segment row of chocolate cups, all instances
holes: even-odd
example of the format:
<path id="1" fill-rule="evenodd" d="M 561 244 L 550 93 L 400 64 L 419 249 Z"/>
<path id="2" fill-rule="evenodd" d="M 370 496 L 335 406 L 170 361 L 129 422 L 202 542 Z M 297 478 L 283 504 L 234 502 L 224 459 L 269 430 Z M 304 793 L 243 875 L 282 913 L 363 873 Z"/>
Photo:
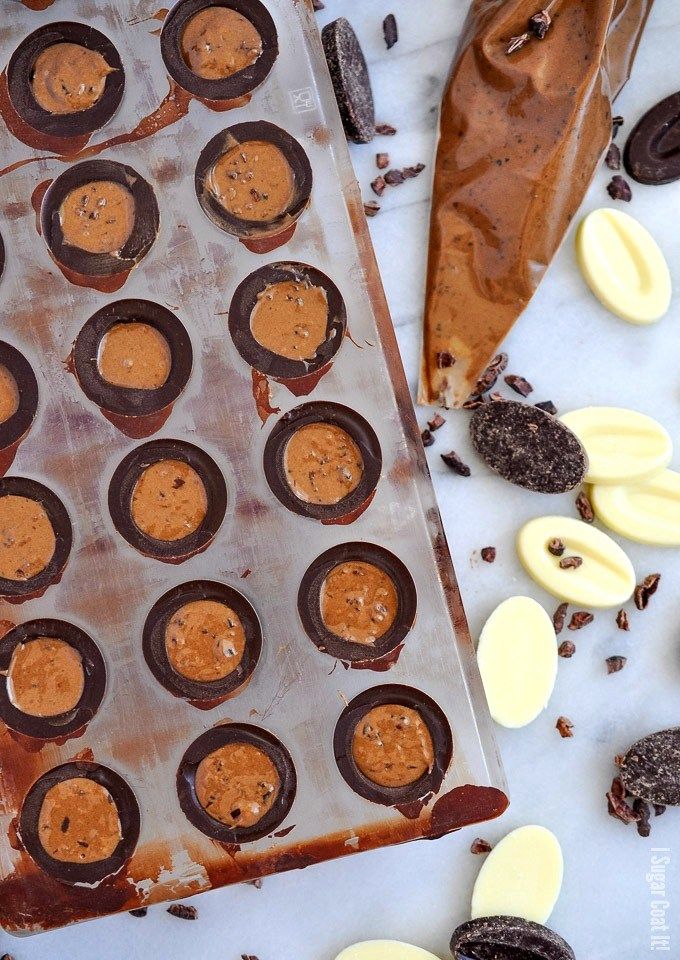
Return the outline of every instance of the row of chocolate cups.
<path id="1" fill-rule="evenodd" d="M 121 775 L 98 762 L 79 760 L 60 765 L 44 773 L 31 787 L 23 802 L 19 820 L 19 839 L 24 848 L 46 873 L 67 884 L 93 884 L 118 873 L 133 855 L 140 833 L 140 809 L 133 790 Z M 290 813 L 297 793 L 298 777 L 291 754 L 282 742 L 269 731 L 251 724 L 228 723 L 206 730 L 186 750 L 178 767 L 176 785 L 179 805 L 189 822 L 206 836 L 223 843 L 240 845 L 271 836 Z M 343 710 L 334 728 L 333 748 L 339 772 L 351 789 L 368 801 L 385 805 L 410 804 L 438 791 L 452 759 L 453 745 L 449 724 L 443 712 L 431 698 L 417 689 L 396 683 L 371 688 L 358 695 Z M 390 787 L 372 781 L 355 761 L 353 739 L 370 711 L 388 705 L 393 708 L 417 712 L 427 730 L 432 746 L 432 762 L 422 775 L 404 786 Z M 99 785 L 104 802 L 113 803 L 118 815 L 118 842 L 106 856 L 81 862 L 53 856 L 47 848 L 42 815 L 46 797 L 62 784 L 76 783 L 83 780 Z M 201 765 L 224 752 L 225 748 L 249 751 L 246 755 L 266 764 L 277 786 L 270 791 L 271 784 L 261 784 L 272 796 L 261 803 L 265 811 L 257 819 L 241 826 L 212 817 L 203 790 L 196 785 L 201 776 Z M 237 819 L 242 811 L 231 811 Z M 77 822 L 77 808 L 72 817 Z"/>

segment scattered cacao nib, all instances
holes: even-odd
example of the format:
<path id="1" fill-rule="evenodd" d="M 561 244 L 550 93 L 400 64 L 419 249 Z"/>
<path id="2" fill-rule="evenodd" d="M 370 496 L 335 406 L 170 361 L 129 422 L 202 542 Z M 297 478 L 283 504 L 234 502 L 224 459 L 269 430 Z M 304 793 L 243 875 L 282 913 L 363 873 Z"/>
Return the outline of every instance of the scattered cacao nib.
<path id="1" fill-rule="evenodd" d="M 246 882 L 247 884 L 251 885 L 257 889 L 261 889 L 263 884 L 263 878 L 257 878 Z"/>
<path id="2" fill-rule="evenodd" d="M 650 807 L 645 801 L 640 798 L 635 798 L 633 802 L 633 811 L 637 814 L 639 818 L 636 825 L 637 829 L 639 835 L 645 838 L 649 836 L 651 831 L 650 818 Z"/>
<path id="3" fill-rule="evenodd" d="M 425 164 L 419 163 L 412 166 L 403 167 L 401 171 L 405 179 L 409 179 L 417 177 L 425 168 Z"/>
<path id="4" fill-rule="evenodd" d="M 436 363 L 437 369 L 445 369 L 455 365 L 455 358 L 450 351 L 438 351 L 436 354 Z"/>
<path id="5" fill-rule="evenodd" d="M 622 609 L 618 611 L 616 618 L 616 623 L 619 629 L 626 631 L 630 629 L 628 616 L 625 610 Z"/>
<path id="6" fill-rule="evenodd" d="M 556 635 L 560 634 L 564 626 L 568 609 L 568 605 L 566 602 L 560 604 L 553 615 L 553 624 Z"/>
<path id="7" fill-rule="evenodd" d="M 383 19 L 383 33 L 387 49 L 391 49 L 398 41 L 398 31 L 397 22 L 394 14 L 390 13 Z"/>
<path id="8" fill-rule="evenodd" d="M 385 179 L 381 174 L 370 183 L 371 188 L 375 194 L 379 197 L 383 195 L 386 185 Z"/>
<path id="9" fill-rule="evenodd" d="M 511 37 L 506 50 L 507 54 L 509 55 L 520 49 L 528 43 L 531 38 L 531 34 L 527 32 L 520 35 Z"/>
<path id="10" fill-rule="evenodd" d="M 376 155 L 376 165 L 379 170 L 386 169 L 389 165 L 390 159 L 388 153 L 384 152 L 378 152 Z"/>
<path id="11" fill-rule="evenodd" d="M 462 409 L 475 410 L 485 402 L 484 398 L 481 395 L 471 394 L 467 399 L 462 405 Z"/>
<path id="12" fill-rule="evenodd" d="M 516 375 L 506 375 L 504 378 L 506 384 L 514 391 L 523 397 L 527 397 L 533 390 L 533 386 L 523 377 Z"/>
<path id="13" fill-rule="evenodd" d="M 393 126 L 389 124 L 385 123 L 375 124 L 375 132 L 377 135 L 388 136 L 393 136 L 397 134 L 397 129 Z"/>
<path id="14" fill-rule="evenodd" d="M 612 655 L 614 656 L 607 657 L 605 661 L 606 662 L 607 672 L 609 674 L 615 673 L 621 671 L 625 666 L 627 662 L 627 658 L 619 655 Z"/>
<path id="15" fill-rule="evenodd" d="M 570 640 L 565 640 L 558 646 L 558 656 L 568 659 L 570 658 L 575 654 L 576 650 L 575 644 Z"/>
<path id="16" fill-rule="evenodd" d="M 167 912 L 174 917 L 185 920 L 196 920 L 198 916 L 198 912 L 196 907 L 180 903 L 173 903 L 167 908 Z"/>
<path id="17" fill-rule="evenodd" d="M 421 433 L 421 439 L 424 447 L 429 447 L 433 445 L 435 441 L 435 439 L 430 429 L 424 429 Z"/>
<path id="18" fill-rule="evenodd" d="M 660 816 L 666 812 L 666 806 L 662 804 L 653 803 L 655 804 L 652 804 L 655 816 Z"/>
<path id="19" fill-rule="evenodd" d="M 241 956 L 241 960 L 258 960 L 258 958 L 256 955 L 252 955 L 242 954 Z"/>
<path id="20" fill-rule="evenodd" d="M 612 117 L 612 139 L 615 139 L 618 133 L 619 128 L 624 124 L 624 118 L 619 115 Z"/>
<path id="21" fill-rule="evenodd" d="M 655 573 L 647 576 L 642 583 L 636 586 L 634 593 L 634 599 L 635 605 L 638 610 L 644 610 L 648 605 L 650 597 L 656 592 L 661 578 L 661 574 Z"/>
<path id="22" fill-rule="evenodd" d="M 485 370 L 477 382 L 472 396 L 478 395 L 482 395 L 494 387 L 500 374 L 504 371 L 508 363 L 508 355 L 505 353 L 498 353 Z"/>
<path id="23" fill-rule="evenodd" d="M 325 9 L 325 3 L 321 0 L 312 0 L 312 5 L 314 12 L 318 12 Z"/>
<path id="24" fill-rule="evenodd" d="M 401 170 L 394 168 L 396 169 L 390 169 L 384 176 L 385 183 L 391 186 L 399 185 L 403 183 L 405 178 Z"/>
<path id="25" fill-rule="evenodd" d="M 541 40 L 545 38 L 552 21 L 547 9 L 543 9 L 530 17 L 528 21 L 528 29 L 537 39 Z"/>
<path id="26" fill-rule="evenodd" d="M 496 391 L 489 393 L 489 397 L 488 399 L 492 401 L 500 401 L 504 400 L 504 398 L 500 392 Z"/>
<path id="27" fill-rule="evenodd" d="M 622 767 L 624 756 L 623 754 L 617 754 L 614 758 L 614 763 L 618 768 Z"/>
<path id="28" fill-rule="evenodd" d="M 14 960 L 14 959 L 11 955 L 7 953 L 8 954 L 4 954 L 0 959 L 1 960 Z"/>
<path id="29" fill-rule="evenodd" d="M 451 450 L 449 453 L 441 454 L 441 458 L 443 461 L 453 472 L 462 477 L 469 477 L 471 473 L 469 466 L 464 463 L 455 451 Z"/>
<path id="30" fill-rule="evenodd" d="M 627 803 L 624 798 L 625 794 L 621 794 L 618 788 L 614 789 L 614 785 L 620 778 L 615 778 L 612 784 L 612 788 L 606 795 L 608 803 L 608 813 L 613 817 L 621 821 L 626 824 L 637 822 L 639 817 Z"/>
<path id="31" fill-rule="evenodd" d="M 556 728 L 562 738 L 569 738 L 573 737 L 573 724 L 566 716 L 559 716 L 556 724 Z"/>
<path id="32" fill-rule="evenodd" d="M 443 416 L 437 412 L 431 419 L 427 421 L 428 428 L 433 432 L 439 429 L 446 422 Z"/>
<path id="33" fill-rule="evenodd" d="M 579 630 L 593 622 L 594 618 L 593 614 L 586 611 L 578 611 L 573 613 L 567 628 L 572 631 L 576 631 Z"/>
<path id="34" fill-rule="evenodd" d="M 621 153 L 620 149 L 616 144 L 612 142 L 605 157 L 605 164 L 609 169 L 617 171 L 621 169 Z"/>
<path id="35" fill-rule="evenodd" d="M 560 568 L 565 570 L 570 569 L 575 569 L 581 566 L 583 562 L 582 557 L 575 555 L 573 556 L 562 557 L 559 562 Z"/>
<path id="36" fill-rule="evenodd" d="M 375 201 L 371 200 L 371 201 L 364 202 L 364 211 L 367 217 L 372 217 L 376 216 L 381 209 L 379 204 Z"/>
<path id="37" fill-rule="evenodd" d="M 614 200 L 620 200 L 624 202 L 630 202 L 632 198 L 632 191 L 628 182 L 621 176 L 617 174 L 613 176 L 610 182 L 607 186 L 607 191 L 610 197 Z"/>
<path id="38" fill-rule="evenodd" d="M 575 502 L 577 510 L 582 520 L 587 523 L 593 523 L 595 517 L 592 505 L 587 495 L 583 490 L 578 495 Z"/>
<path id="39" fill-rule="evenodd" d="M 475 855 L 486 854 L 492 850 L 492 845 L 486 840 L 482 838 L 477 838 L 471 843 L 470 852 Z"/>
<path id="40" fill-rule="evenodd" d="M 547 545 L 547 549 L 553 556 L 560 557 L 564 553 L 565 547 L 563 542 L 558 538 L 551 538 Z"/>
<path id="41" fill-rule="evenodd" d="M 140 908 L 133 909 L 129 911 L 130 915 L 137 918 L 142 918 L 147 916 L 148 911 L 148 907 L 142 907 Z"/>
<path id="42" fill-rule="evenodd" d="M 552 415 L 556 415 L 558 411 L 556 405 L 550 400 L 535 403 L 534 406 Z"/>
<path id="43" fill-rule="evenodd" d="M 494 563 L 496 556 L 496 548 L 492 546 L 488 546 L 481 549 L 480 554 L 483 561 L 487 563 Z"/>

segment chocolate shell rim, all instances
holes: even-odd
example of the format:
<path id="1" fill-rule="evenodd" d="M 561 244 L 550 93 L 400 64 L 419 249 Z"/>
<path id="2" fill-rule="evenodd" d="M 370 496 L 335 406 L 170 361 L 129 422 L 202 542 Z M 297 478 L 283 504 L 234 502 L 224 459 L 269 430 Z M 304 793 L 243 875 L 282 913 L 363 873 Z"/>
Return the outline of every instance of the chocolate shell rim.
<path id="1" fill-rule="evenodd" d="M 74 164 L 59 175 L 49 186 L 44 195 L 40 210 L 41 231 L 50 252 L 57 263 L 83 276 L 110 276 L 130 271 L 148 252 L 156 239 L 160 224 L 160 214 L 154 192 L 149 182 L 128 165 L 108 159 L 97 158 Z M 59 213 L 61 205 L 70 191 L 96 180 L 114 182 L 126 188 L 133 196 L 135 216 L 132 232 L 118 253 L 91 253 L 64 242 Z"/>
<path id="2" fill-rule="evenodd" d="M 260 619 L 250 601 L 239 591 L 225 583 L 204 579 L 198 579 L 180 584 L 165 593 L 154 603 L 145 620 L 142 639 L 142 648 L 145 661 L 156 680 L 173 695 L 189 701 L 196 701 L 203 704 L 215 701 L 214 705 L 236 696 L 252 677 L 261 656 L 263 638 Z M 179 608 L 187 603 L 199 600 L 211 600 L 228 605 L 237 613 L 244 630 L 246 641 L 243 657 L 237 667 L 224 678 L 214 681 L 196 681 L 182 675 L 173 668 L 167 655 L 165 643 L 165 632 L 169 621 Z"/>
<path id="3" fill-rule="evenodd" d="M 125 73 L 119 53 L 109 38 L 93 27 L 79 22 L 59 21 L 43 25 L 24 38 L 12 53 L 7 69 L 7 84 L 9 97 L 14 109 L 21 119 L 37 132 L 64 139 L 93 133 L 102 127 L 113 117 L 121 103 L 125 86 Z M 100 53 L 113 70 L 105 78 L 104 90 L 98 100 L 88 109 L 66 114 L 54 114 L 41 107 L 33 96 L 31 85 L 32 72 L 37 56 L 49 47 L 62 42 L 77 44 Z"/>
<path id="4" fill-rule="evenodd" d="M 259 120 L 239 123 L 224 129 L 211 138 L 200 153 L 195 170 L 194 181 L 196 194 L 199 204 L 210 221 L 221 230 L 240 239 L 251 239 L 276 236 L 292 225 L 302 214 L 309 204 L 313 183 L 313 173 L 307 153 L 297 139 L 282 128 L 268 121 Z M 273 144 L 283 153 L 293 173 L 295 184 L 294 198 L 284 212 L 268 221 L 250 220 L 231 215 L 208 188 L 207 180 L 214 165 L 221 156 L 242 143 L 251 141 L 263 141 Z"/>
<path id="5" fill-rule="evenodd" d="M 180 806 L 188 820 L 203 834 L 222 843 L 241 844 L 261 839 L 276 830 L 288 815 L 293 804 L 297 789 L 297 775 L 291 755 L 282 742 L 266 729 L 250 724 L 227 722 L 207 730 L 191 743 L 183 755 L 177 773 L 177 789 Z M 272 807 L 261 820 L 249 827 L 231 827 L 210 816 L 200 803 L 195 791 L 195 779 L 198 766 L 206 756 L 228 743 L 249 743 L 266 754 L 276 767 L 280 780 L 279 793 Z"/>
<path id="6" fill-rule="evenodd" d="M 155 439 L 140 445 L 130 452 L 119 464 L 114 472 L 109 485 L 108 498 L 109 511 L 114 525 L 121 536 L 134 548 L 144 555 L 166 562 L 182 562 L 207 547 L 217 533 L 224 519 L 228 498 L 226 482 L 216 462 L 201 448 L 185 441 L 176 439 Z M 207 514 L 198 529 L 181 539 L 170 541 L 157 540 L 146 535 L 135 524 L 131 516 L 131 500 L 136 482 L 143 471 L 149 466 L 159 461 L 169 459 L 180 460 L 192 467 L 199 475 L 204 485 L 208 503 Z"/>
<path id="7" fill-rule="evenodd" d="M 347 324 L 347 314 L 344 300 L 338 288 L 326 274 L 311 265 L 294 261 L 276 261 L 259 268 L 248 275 L 237 287 L 232 297 L 228 313 L 228 326 L 233 343 L 243 360 L 261 373 L 279 379 L 298 379 L 314 373 L 326 366 L 335 357 L 343 342 Z M 307 360 L 293 360 L 271 351 L 256 340 L 251 329 L 251 318 L 258 301 L 258 297 L 267 287 L 290 280 L 309 283 L 310 286 L 320 287 L 325 291 L 328 304 L 328 313 L 326 337 L 317 350 L 315 356 Z"/>
<path id="8" fill-rule="evenodd" d="M 74 343 L 72 355 L 75 375 L 84 394 L 102 410 L 123 416 L 138 417 L 160 412 L 176 401 L 186 386 L 193 368 L 193 351 L 190 337 L 184 325 L 174 313 L 159 303 L 143 299 L 132 298 L 115 301 L 97 310 L 83 325 Z M 98 367 L 98 356 L 101 343 L 110 329 L 118 323 L 140 322 L 151 326 L 164 337 L 170 350 L 171 366 L 167 380 L 160 388 L 150 390 L 117 386 L 107 381 L 100 373 Z"/>
<path id="9" fill-rule="evenodd" d="M 19 401 L 17 409 L 7 420 L 0 424 L 0 451 L 4 450 L 21 440 L 29 431 L 33 424 L 37 414 L 39 398 L 39 390 L 37 380 L 31 364 L 21 352 L 9 342 L 0 341 L 0 365 L 4 366 L 16 383 Z"/>
<path id="10" fill-rule="evenodd" d="M 38 481 L 29 478 L 17 476 L 0 477 L 0 497 L 11 495 L 24 497 L 39 503 L 45 511 L 52 526 L 56 540 L 54 553 L 45 568 L 33 577 L 23 580 L 12 580 L 0 577 L 0 597 L 11 601 L 16 600 L 28 599 L 41 593 L 60 576 L 68 560 L 72 546 L 73 538 L 72 524 L 68 512 L 59 497 L 50 489 Z"/>
<path id="11" fill-rule="evenodd" d="M 272 492 L 283 505 L 296 514 L 320 521 L 337 521 L 350 516 L 365 505 L 372 496 L 379 482 L 382 470 L 382 454 L 378 437 L 369 423 L 353 409 L 338 403 L 320 400 L 308 402 L 294 408 L 283 415 L 273 427 L 265 444 L 263 459 L 265 476 Z M 304 501 L 294 494 L 285 477 L 284 456 L 287 442 L 300 427 L 317 422 L 325 422 L 339 427 L 349 434 L 361 451 L 364 467 L 360 482 L 354 490 L 335 504 L 317 504 Z"/>
<path id="12" fill-rule="evenodd" d="M 238 99 L 250 93 L 263 83 L 271 71 L 279 53 L 277 30 L 274 21 L 265 6 L 256 0 L 181 0 L 167 14 L 160 35 L 160 50 L 165 67 L 172 78 L 182 89 L 204 101 L 224 102 Z M 200 77 L 189 68 L 182 54 L 181 45 L 184 28 L 191 18 L 206 7 L 221 6 L 230 8 L 244 16 L 259 32 L 262 42 L 262 51 L 254 63 L 226 78 L 214 80 Z"/>
<path id="13" fill-rule="evenodd" d="M 74 760 L 55 767 L 45 773 L 32 785 L 23 802 L 19 820 L 19 831 L 22 845 L 34 861 L 44 872 L 58 880 L 69 885 L 88 884 L 97 884 L 119 873 L 132 856 L 139 838 L 141 820 L 138 802 L 132 789 L 122 777 L 113 770 L 94 761 Z M 120 821 L 122 837 L 112 855 L 104 860 L 86 864 L 64 862 L 54 859 L 44 850 L 38 834 L 38 822 L 44 798 L 49 789 L 59 783 L 74 778 L 89 778 L 106 789 L 114 800 Z"/>
<path id="14" fill-rule="evenodd" d="M 333 747 L 337 765 L 341 775 L 351 789 L 366 800 L 384 805 L 400 805 L 422 800 L 438 792 L 453 758 L 453 738 L 449 723 L 443 711 L 431 697 L 414 687 L 400 684 L 387 684 L 369 688 L 354 697 L 341 713 L 334 730 Z M 402 787 L 383 787 L 372 781 L 361 772 L 354 760 L 352 750 L 353 735 L 356 727 L 372 708 L 387 704 L 394 704 L 411 708 L 419 714 L 428 728 L 434 747 L 434 760 L 432 768 L 413 783 Z"/>
<path id="15" fill-rule="evenodd" d="M 373 663 L 388 655 L 405 640 L 415 621 L 417 606 L 417 594 L 414 580 L 405 564 L 395 555 L 384 547 L 363 541 L 353 541 L 335 545 L 318 556 L 307 569 L 301 581 L 298 593 L 297 603 L 300 619 L 307 635 L 321 652 L 359 667 L 363 664 Z M 367 562 L 381 569 L 391 580 L 396 590 L 398 603 L 397 614 L 390 628 L 370 645 L 346 640 L 333 633 L 325 626 L 321 613 L 321 594 L 325 580 L 329 574 L 336 566 L 353 561 Z"/>
<path id="16" fill-rule="evenodd" d="M 98 711 L 105 693 L 107 676 L 106 665 L 99 647 L 87 633 L 72 623 L 54 618 L 40 618 L 17 625 L 0 639 L 0 718 L 11 730 L 37 740 L 51 740 L 67 736 L 86 727 Z M 47 637 L 62 640 L 77 651 L 81 656 L 85 680 L 83 693 L 77 705 L 70 711 L 54 716 L 40 717 L 27 714 L 13 705 L 8 694 L 8 671 L 15 648 L 20 644 L 28 642 L 38 637 Z"/>

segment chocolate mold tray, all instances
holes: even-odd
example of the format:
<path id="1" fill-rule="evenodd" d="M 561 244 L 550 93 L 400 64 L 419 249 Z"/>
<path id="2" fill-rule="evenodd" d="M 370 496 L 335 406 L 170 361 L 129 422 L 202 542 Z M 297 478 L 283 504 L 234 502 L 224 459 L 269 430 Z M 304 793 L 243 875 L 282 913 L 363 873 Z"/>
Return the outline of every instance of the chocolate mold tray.
<path id="1" fill-rule="evenodd" d="M 16 487 L 69 514 L 56 532 L 63 565 L 13 597 L 13 580 L 0 580 L 2 640 L 0 715 L 7 704 L 7 668 L 18 637 L 35 636 L 44 621 L 64 640 L 76 635 L 101 657 L 91 709 L 69 714 L 13 731 L 0 720 L 0 922 L 11 934 L 39 931 L 381 846 L 445 833 L 499 815 L 507 806 L 506 788 L 464 614 L 312 10 L 300 1 L 269 0 L 264 4 L 219 0 L 264 24 L 267 59 L 238 83 L 186 91 L 167 75 L 173 52 L 158 39 L 164 15 L 150 0 L 131 3 L 61 0 L 41 12 L 6 3 L 0 31 L 0 55 L 5 65 L 26 36 L 50 23 L 79 23 L 93 26 L 117 51 L 126 77 L 120 108 L 91 132 L 32 128 L 11 105 L 6 68 L 0 77 L 0 227 L 6 260 L 0 285 L 1 339 L 21 354 L 37 378 L 38 398 L 1 456 L 0 496 Z M 57 261 L 41 233 L 50 183 L 80 163 L 99 159 L 152 192 L 157 208 L 142 210 L 148 234 L 143 257 L 109 265 Z M 204 147 L 229 128 L 245 124 L 260 134 L 275 124 L 308 158 L 294 171 L 303 185 L 277 231 L 226 229 L 205 213 L 197 196 L 196 167 Z M 252 274 L 271 264 L 273 277 L 317 278 L 329 297 L 329 332 L 342 338 L 307 370 L 298 360 L 277 367 L 269 352 L 233 338 L 264 275 L 241 287 Z M 162 646 L 158 632 L 180 597 L 231 598 L 250 634 L 237 684 L 174 683 L 168 662 L 148 664 Z M 319 571 L 334 557 L 376 562 L 393 578 L 400 605 L 396 623 L 372 651 L 348 642 L 347 657 L 319 623 Z M 281 451 L 291 428 L 320 417 L 345 428 L 363 455 L 366 474 L 342 509 L 290 503 Z M 380 702 L 415 709 L 430 730 L 433 760 L 416 786 L 375 789 L 350 757 L 351 720 Z M 137 471 L 164 454 L 196 470 L 207 488 L 206 522 L 186 540 L 159 549 L 130 522 L 128 497 Z M 89 780 L 90 791 L 106 790 L 118 806 L 121 841 L 93 863 L 62 863 L 42 847 L 38 819 L 46 792 L 74 777 Z M 136 316 L 160 330 L 183 355 L 172 358 L 180 379 L 149 397 L 131 389 L 120 404 L 98 382 L 94 351 L 119 299 L 123 319 Z M 209 816 L 196 799 L 201 754 L 235 740 L 253 748 L 279 779 L 279 792 L 258 825 L 233 827 Z M 31 376 L 17 369 L 17 383 L 30 391 Z M 237 313 L 228 311 L 238 289 Z"/>

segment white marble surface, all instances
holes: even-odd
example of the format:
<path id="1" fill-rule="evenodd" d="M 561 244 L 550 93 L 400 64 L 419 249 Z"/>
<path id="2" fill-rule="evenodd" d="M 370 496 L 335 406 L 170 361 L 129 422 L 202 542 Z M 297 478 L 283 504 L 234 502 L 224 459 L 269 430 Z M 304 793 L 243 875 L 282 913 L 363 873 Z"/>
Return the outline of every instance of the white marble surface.
<path id="1" fill-rule="evenodd" d="M 524 731 L 497 731 L 510 785 L 511 807 L 501 821 L 436 841 L 384 850 L 265 880 L 260 891 L 248 885 L 206 894 L 197 899 L 198 923 L 177 921 L 160 908 L 143 920 L 121 917 L 20 941 L 0 937 L 0 955 L 7 949 L 19 960 L 143 960 L 237 960 L 243 952 L 267 960 L 331 960 L 342 946 L 362 938 L 393 937 L 415 942 L 446 958 L 451 929 L 468 917 L 470 890 L 480 862 L 468 849 L 477 832 L 494 842 L 512 827 L 533 821 L 555 830 L 566 854 L 564 887 L 550 924 L 571 942 L 580 960 L 642 960 L 650 950 L 650 904 L 667 899 L 671 941 L 669 956 L 680 957 L 680 811 L 669 811 L 655 822 L 648 841 L 607 815 L 604 795 L 613 774 L 611 758 L 640 735 L 680 721 L 680 564 L 676 552 L 625 544 L 640 577 L 656 569 L 663 574 L 662 585 L 645 613 L 631 612 L 631 633 L 618 632 L 611 613 L 599 613 L 591 626 L 574 636 L 578 651 L 571 661 L 561 661 L 555 693 L 546 713 Z M 675 438 L 680 437 L 680 344 L 677 297 L 668 316 L 654 328 L 633 328 L 607 314 L 588 293 L 577 270 L 570 236 L 532 304 L 506 343 L 511 370 L 535 384 L 535 400 L 552 399 L 561 410 L 596 402 L 632 406 L 661 419 Z M 328 0 L 321 23 L 343 13 L 354 22 L 370 62 L 379 117 L 399 127 L 399 136 L 352 150 L 357 172 L 368 199 L 376 149 L 387 149 L 396 165 L 430 162 L 434 139 L 435 109 L 468 0 Z M 572 497 L 548 498 L 521 492 L 493 476 L 473 456 L 466 438 L 468 414 L 450 414 L 429 453 L 434 479 L 473 634 L 499 600 L 526 591 L 552 611 L 556 603 L 529 582 L 516 563 L 512 539 L 521 520 L 550 511 L 573 513 Z M 389 192 L 371 228 L 410 383 L 415 386 L 426 243 L 429 181 L 426 175 Z M 617 106 L 629 125 L 643 110 L 678 87 L 677 44 L 680 34 L 678 0 L 657 0 L 634 73 Z M 680 183 L 660 188 L 633 186 L 634 200 L 626 209 L 649 227 L 666 252 L 676 284 L 680 288 Z M 650 893 L 646 877 L 654 847 L 669 848 L 666 897 Z M 473 476 L 466 480 L 448 474 L 438 455 L 453 447 L 471 464 Z M 391 9 L 398 17 L 402 38 L 391 52 L 385 52 L 379 23 Z M 585 202 L 584 212 L 604 204 L 608 171 L 600 171 Z M 624 672 L 606 677 L 604 657 L 622 653 L 630 659 Z M 563 741 L 553 727 L 560 713 L 574 721 L 574 738 Z M 488 543 L 497 546 L 498 558 L 493 567 L 479 561 L 477 550 Z"/>

